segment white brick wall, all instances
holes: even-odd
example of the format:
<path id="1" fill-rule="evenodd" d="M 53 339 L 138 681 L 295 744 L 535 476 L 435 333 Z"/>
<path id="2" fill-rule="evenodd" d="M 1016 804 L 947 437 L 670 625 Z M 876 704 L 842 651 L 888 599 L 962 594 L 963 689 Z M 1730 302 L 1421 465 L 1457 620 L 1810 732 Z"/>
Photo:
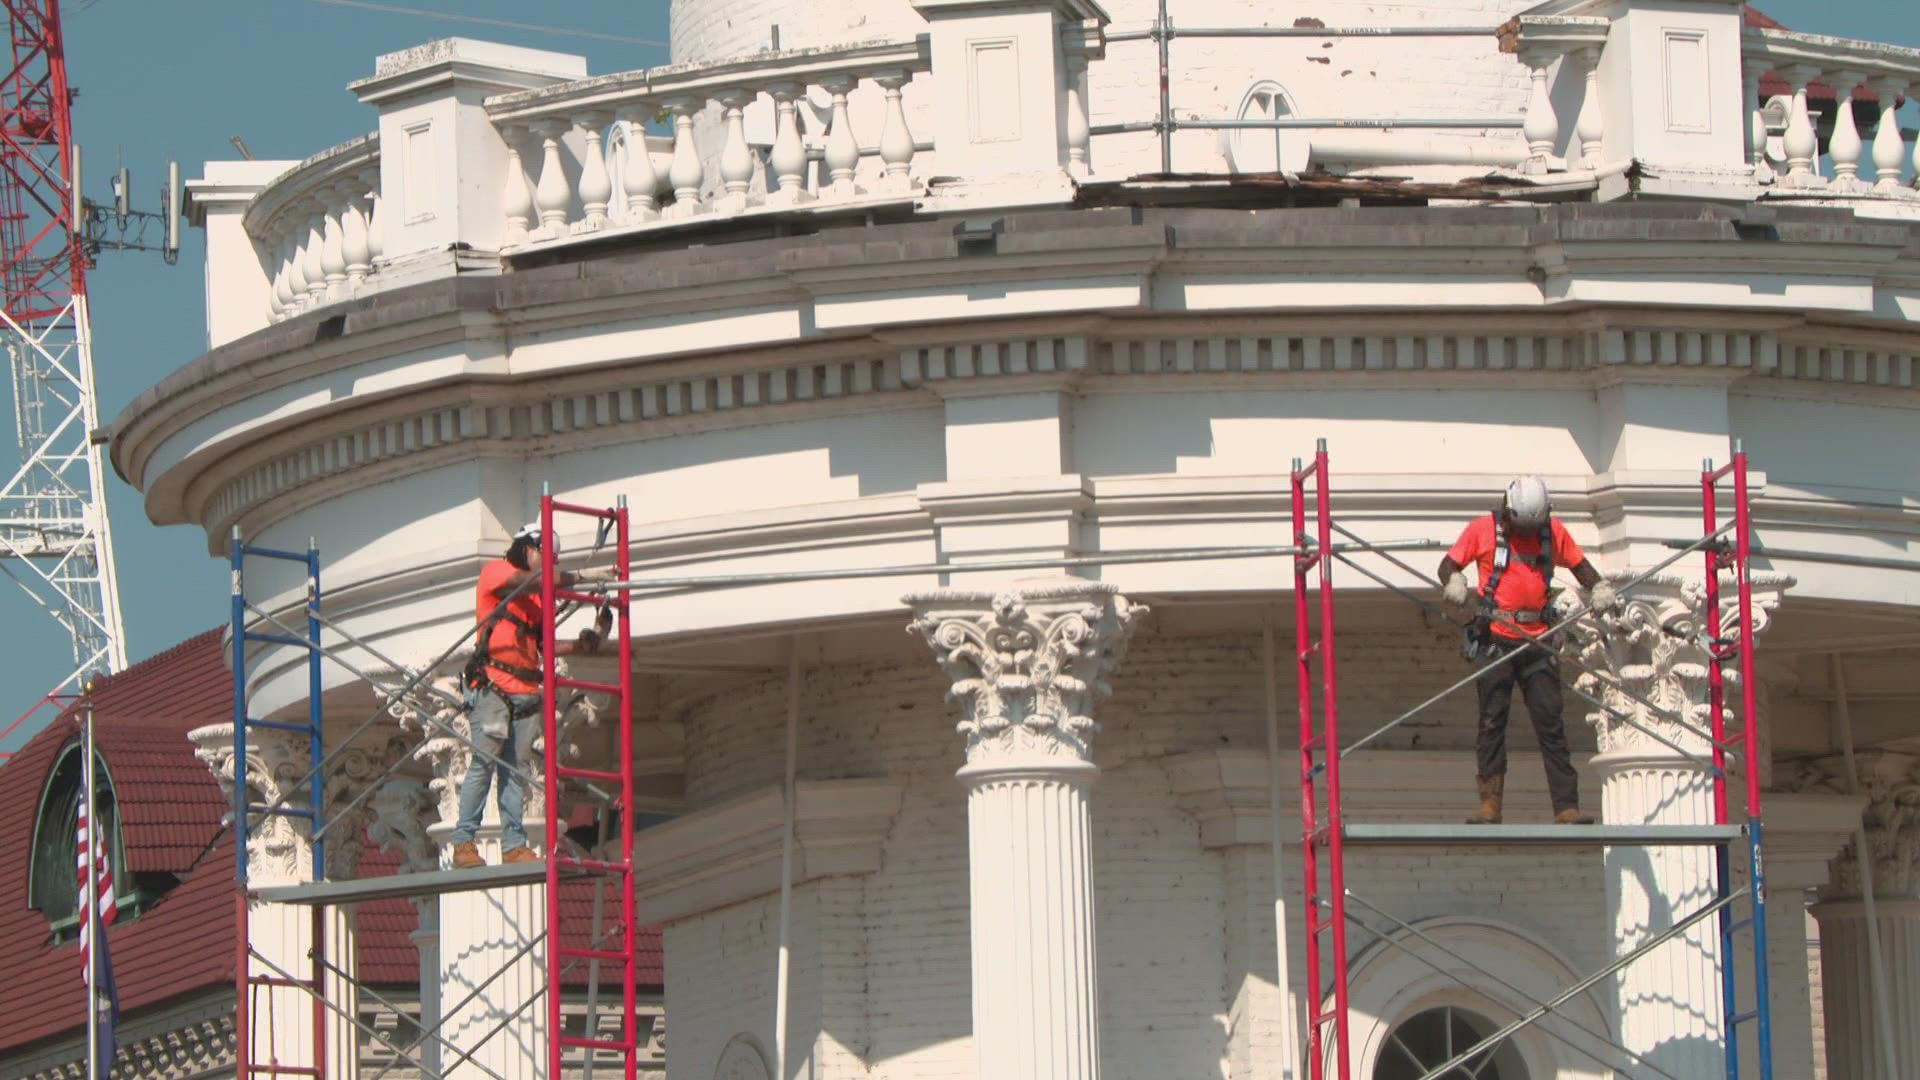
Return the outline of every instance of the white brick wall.
<path id="1" fill-rule="evenodd" d="M 1196 824 L 1175 808 L 1160 758 L 1205 748 L 1264 748 L 1257 637 L 1178 637 L 1149 629 L 1138 638 L 1105 706 L 1095 753 L 1103 772 L 1092 793 L 1103 1034 L 1108 1074 L 1115 1077 L 1245 1077 L 1256 1052 L 1278 1040 L 1268 1004 L 1248 1014 L 1243 993 L 1269 993 L 1273 957 L 1264 849 L 1201 850 Z M 942 675 L 918 659 L 908 663 L 835 666 L 810 672 L 804 689 L 799 768 L 803 779 L 889 775 L 908 786 L 878 874 L 819 882 L 796 890 L 794 1048 L 815 1055 L 814 1077 L 932 1078 L 971 1075 L 965 794 L 953 775 L 962 758 Z M 1351 887 L 1405 920 L 1466 912 L 1506 923 L 1550 944 L 1576 969 L 1588 970 L 1608 960 L 1600 862 L 1590 853 L 1504 853 L 1464 848 L 1355 853 L 1349 860 Z M 771 897 L 679 923 L 667 932 L 673 1066 L 701 1077 L 733 1034 L 751 1030 L 770 1053 L 776 905 Z M 675 709 L 689 730 L 689 804 L 695 808 L 779 782 L 784 680 L 771 679 L 686 701 Z M 1364 731 L 1464 671 L 1449 638 L 1437 633 L 1370 630 L 1343 631 L 1343 712 L 1349 732 Z M 1391 745 L 1465 749 L 1472 741 L 1471 699 L 1463 696 L 1397 733 Z M 1515 701 L 1513 769 L 1538 769 L 1522 705 Z M 1776 933 L 1775 978 L 1790 992 L 1794 959 L 1781 947 L 1800 932 Z M 1803 1033 L 1783 1037 L 1784 1061 L 1811 1053 Z M 1299 895 L 1297 853 L 1287 866 L 1288 898 Z M 1304 955 L 1296 938 L 1294 984 L 1303 979 Z M 1575 743 L 1591 746 L 1591 735 L 1575 720 Z M 1470 799 L 1471 777 L 1458 777 L 1463 807 Z M 1356 952 L 1371 940 L 1355 932 Z"/>

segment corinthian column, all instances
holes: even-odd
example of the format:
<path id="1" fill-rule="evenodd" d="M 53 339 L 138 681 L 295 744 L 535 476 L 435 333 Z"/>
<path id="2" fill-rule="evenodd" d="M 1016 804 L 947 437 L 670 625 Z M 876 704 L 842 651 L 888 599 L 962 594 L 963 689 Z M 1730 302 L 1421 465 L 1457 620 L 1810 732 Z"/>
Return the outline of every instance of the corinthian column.
<path id="1" fill-rule="evenodd" d="M 1707 633 L 1725 637 L 1738 631 L 1730 578 L 1723 589 L 1723 610 L 1709 614 L 1700 582 L 1662 575 L 1635 587 L 1617 613 L 1604 617 L 1599 628 L 1586 621 L 1571 630 L 1587 667 L 1607 674 L 1605 679 L 1583 674 L 1575 685 L 1606 703 L 1587 717 L 1597 727 L 1599 752 L 1592 765 L 1600 775 L 1603 819 L 1609 825 L 1705 825 L 1714 823 L 1710 743 L 1672 718 L 1703 731 L 1709 729 L 1708 680 L 1710 659 L 1700 640 Z M 1710 1076 L 1724 1074 L 1721 956 L 1717 920 L 1708 918 L 1629 965 L 1614 979 L 1623 1044 L 1676 1076 Z M 1607 847 L 1606 902 L 1616 957 L 1624 956 L 1715 899 L 1716 858 L 1712 847 Z M 1754 633 L 1764 629 L 1790 578 L 1755 573 Z M 1738 666 L 1723 665 L 1729 702 L 1738 702 Z"/>
<path id="2" fill-rule="evenodd" d="M 968 790 L 974 1041 L 978 1075 L 985 1080 L 1094 1080 L 1101 1075 L 1097 975 L 1087 791 L 1098 771 L 1091 760 L 1094 700 L 1110 692 L 1106 679 L 1120 661 L 1143 607 L 1132 605 L 1110 585 L 1056 579 L 1018 584 L 1002 592 L 948 590 L 906 597 L 915 617 L 910 629 L 924 636 L 953 685 L 948 696 L 963 708 L 957 731 L 965 739 L 966 764 L 957 774 Z"/>
<path id="3" fill-rule="evenodd" d="M 1920 1062 L 1920 1028 L 1908 1021 L 1914 1001 L 1920 1000 L 1920 756 L 1876 751 L 1857 755 L 1861 791 L 1868 799 L 1863 821 L 1874 902 L 1870 913 L 1858 842 L 1851 842 L 1831 864 L 1831 883 L 1819 891 L 1820 902 L 1810 909 L 1819 925 L 1828 1075 L 1831 1080 L 1850 1080 L 1913 1075 Z M 1896 1064 L 1888 1061 L 1873 985 L 1878 977 L 1884 977 Z M 1820 762 L 1828 776 L 1841 776 L 1845 765 L 1837 760 Z M 1872 931 L 1877 931 L 1881 973 L 1873 972 Z"/>
<path id="4" fill-rule="evenodd" d="M 246 761 L 238 762 L 232 723 L 202 727 L 189 733 L 197 758 L 211 770 L 231 804 L 234 784 L 245 783 L 249 804 L 270 805 L 284 799 L 291 805 L 306 806 L 308 791 L 300 782 L 310 766 L 308 741 L 291 733 L 262 728 L 248 730 Z M 249 1046 L 236 1047 L 236 1052 L 255 1064 L 273 1061 L 284 1067 L 313 1069 L 316 1054 L 313 1007 L 308 991 L 295 987 L 274 986 L 257 989 L 250 998 L 248 1020 Z M 248 911 L 249 970 L 254 977 L 310 979 L 316 922 L 312 908 L 251 900 Z M 305 821 L 281 815 L 259 815 L 247 821 L 247 883 L 250 889 L 312 882 L 310 827 Z"/>

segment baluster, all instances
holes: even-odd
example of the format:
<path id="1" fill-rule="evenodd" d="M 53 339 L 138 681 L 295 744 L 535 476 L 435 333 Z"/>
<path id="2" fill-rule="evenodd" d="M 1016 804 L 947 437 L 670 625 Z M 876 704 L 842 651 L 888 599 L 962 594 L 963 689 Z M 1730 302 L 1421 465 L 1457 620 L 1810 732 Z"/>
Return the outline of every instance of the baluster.
<path id="1" fill-rule="evenodd" d="M 287 277 L 289 296 L 287 307 L 290 316 L 300 314 L 306 309 L 308 298 L 307 287 L 308 283 L 305 273 L 304 220 L 289 226 L 292 230 L 289 248 Z"/>
<path id="2" fill-rule="evenodd" d="M 1575 134 L 1580 144 L 1583 168 L 1596 169 L 1601 165 L 1604 133 L 1604 112 L 1597 72 L 1603 55 L 1600 46 L 1580 50 L 1579 55 L 1584 74 L 1584 87 L 1582 104 L 1576 120 Z"/>
<path id="3" fill-rule="evenodd" d="M 500 130 L 507 152 L 506 170 L 503 185 L 502 210 L 505 224 L 504 247 L 528 243 L 534 208 L 533 197 L 519 149 L 519 140 L 523 135 L 523 129 L 516 125 L 503 125 Z"/>
<path id="4" fill-rule="evenodd" d="M 535 239 L 556 239 L 567 235 L 567 214 L 573 194 L 565 169 L 560 150 L 560 138 L 570 125 L 558 120 L 541 120 L 533 127 L 542 140 L 542 162 L 533 198 L 541 221 Z"/>
<path id="5" fill-rule="evenodd" d="M 323 251 L 325 246 L 324 230 L 324 215 L 317 206 L 307 217 L 308 231 L 303 260 L 303 270 L 307 283 L 307 311 L 324 304 L 327 285 Z"/>
<path id="6" fill-rule="evenodd" d="M 1769 184 L 1776 178 L 1766 156 L 1768 131 L 1765 118 L 1764 105 L 1760 98 L 1759 89 L 1764 63 L 1759 57 L 1749 57 L 1743 71 L 1745 101 L 1748 112 L 1748 144 L 1753 178 L 1756 183 Z"/>
<path id="7" fill-rule="evenodd" d="M 1872 159 L 1875 169 L 1875 190 L 1886 192 L 1898 191 L 1900 187 L 1899 175 L 1905 154 L 1904 141 L 1900 131 L 1897 111 L 1900 95 L 1906 91 L 1906 80 L 1889 76 L 1876 79 L 1872 85 L 1878 97 L 1881 110 L 1872 146 Z"/>
<path id="8" fill-rule="evenodd" d="M 367 243 L 369 257 L 370 273 L 378 267 L 385 253 L 384 243 L 385 223 L 384 201 L 376 183 L 375 187 L 365 195 L 370 207 L 368 218 Z"/>
<path id="9" fill-rule="evenodd" d="M 849 76 L 836 76 L 821 80 L 821 84 L 832 97 L 832 115 L 825 148 L 825 161 L 830 177 L 825 194 L 838 199 L 851 198 L 860 193 L 853 180 L 859 157 L 859 148 L 851 126 L 848 107 L 848 95 L 857 84 L 857 79 Z"/>
<path id="10" fill-rule="evenodd" d="M 743 114 L 744 106 L 756 96 L 751 90 L 732 89 L 721 92 L 717 97 L 723 109 L 724 123 L 724 142 L 719 164 L 724 191 L 714 208 L 717 213 L 734 214 L 747 208 L 748 192 L 753 172 L 754 159 L 745 137 Z"/>
<path id="11" fill-rule="evenodd" d="M 632 107 L 622 111 L 622 119 L 627 123 L 625 146 L 626 153 L 625 164 L 621 174 L 624 191 L 626 223 L 631 224 L 653 221 L 659 217 L 657 196 L 660 180 L 647 147 L 645 124 L 646 107 Z"/>
<path id="12" fill-rule="evenodd" d="M 1554 110 L 1548 84 L 1548 68 L 1558 54 L 1545 48 L 1523 48 L 1518 56 L 1530 71 L 1531 89 L 1522 130 L 1529 147 L 1529 158 L 1521 167 L 1526 174 L 1543 174 L 1549 171 L 1559 132 L 1559 122 Z"/>
<path id="13" fill-rule="evenodd" d="M 886 92 L 886 116 L 880 146 L 881 157 L 885 167 L 884 190 L 897 194 L 907 193 L 910 189 L 910 169 L 916 148 L 904 109 L 903 88 L 911 79 L 911 73 L 903 71 L 889 71 L 875 74 L 874 79 Z"/>
<path id="14" fill-rule="evenodd" d="M 348 181 L 335 189 L 343 207 L 340 213 L 342 232 L 342 253 L 345 263 L 346 284 L 345 289 L 347 295 L 356 295 L 362 290 L 371 267 L 371 253 L 368 242 L 368 222 L 360 206 L 362 185 Z"/>
<path id="15" fill-rule="evenodd" d="M 1817 133 L 1811 120 L 1807 104 L 1808 84 L 1819 73 L 1815 67 L 1797 65 L 1778 70 L 1794 89 L 1783 142 L 1788 168 L 1786 181 L 1790 186 L 1807 187 L 1819 186 L 1822 179 L 1815 170 L 1815 159 L 1818 152 Z"/>
<path id="16" fill-rule="evenodd" d="M 279 266 L 274 285 L 274 295 L 280 319 L 289 318 L 296 314 L 301 288 L 294 284 L 294 275 L 299 259 L 295 238 L 290 228 L 284 226 L 279 247 Z"/>
<path id="17" fill-rule="evenodd" d="M 270 323 L 278 322 L 284 317 L 285 309 L 281 294 L 284 285 L 285 269 L 284 261 L 279 260 L 277 250 L 274 254 L 274 270 L 270 278 L 267 302 L 268 319 Z"/>
<path id="18" fill-rule="evenodd" d="M 584 217 L 575 230 L 582 232 L 596 231 L 606 226 L 609 220 L 608 207 L 613 192 L 606 164 L 602 135 L 608 119 L 604 113 L 588 112 L 575 119 L 575 126 L 583 130 L 585 143 L 579 191 Z"/>
<path id="19" fill-rule="evenodd" d="M 1077 179 L 1085 179 L 1090 173 L 1090 123 L 1086 93 L 1087 57 L 1080 52 L 1067 57 L 1066 80 L 1066 122 L 1067 168 L 1069 175 Z"/>
<path id="20" fill-rule="evenodd" d="M 323 244 L 321 254 L 325 283 L 324 298 L 327 303 L 336 303 L 347 298 L 347 262 L 344 249 L 344 226 L 340 211 L 328 211 L 322 214 Z M 323 197 L 331 195 L 331 192 L 321 192 Z"/>
<path id="21" fill-rule="evenodd" d="M 812 196 L 805 190 L 806 152 L 799 133 L 797 100 L 804 92 L 804 86 L 796 83 L 782 83 L 769 86 L 768 91 L 775 101 L 776 113 L 776 133 L 769 159 L 769 168 L 777 180 L 778 190 L 769 196 L 768 203 L 773 205 L 794 206 L 809 200 Z"/>
<path id="22" fill-rule="evenodd" d="M 1864 145 L 1859 134 L 1854 116 L 1853 101 L 1857 87 L 1866 79 L 1863 73 L 1842 70 L 1834 72 L 1827 76 L 1839 99 L 1828 146 L 1834 173 L 1830 184 L 1834 189 L 1845 192 L 1865 190 L 1866 186 L 1858 180 L 1858 173 Z"/>
<path id="23" fill-rule="evenodd" d="M 703 165 L 694 146 L 692 114 L 701 106 L 700 100 L 692 97 L 677 97 L 664 102 L 674 117 L 674 151 L 667 178 L 674 191 L 674 202 L 662 216 L 676 221 L 689 218 L 701 213 L 700 190 L 704 177 Z"/>

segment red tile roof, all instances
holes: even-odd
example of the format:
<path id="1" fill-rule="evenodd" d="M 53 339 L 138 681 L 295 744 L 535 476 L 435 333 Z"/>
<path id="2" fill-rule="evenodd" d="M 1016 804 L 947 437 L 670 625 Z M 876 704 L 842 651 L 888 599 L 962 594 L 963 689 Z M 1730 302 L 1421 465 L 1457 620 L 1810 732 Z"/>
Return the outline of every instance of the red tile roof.
<path id="1" fill-rule="evenodd" d="M 232 840 L 218 828 L 224 803 L 217 782 L 195 758 L 186 732 L 230 716 L 230 684 L 216 631 L 201 634 L 101 682 L 94 694 L 96 743 L 113 783 L 130 870 L 171 872 L 184 880 L 135 919 L 123 919 L 108 931 L 123 1013 L 231 979 L 234 880 Z M 49 773 L 75 732 L 70 715 L 65 715 L 29 741 L 0 771 L 0 1017 L 0 1052 L 84 1025 L 84 1007 L 76 942 L 53 945 L 46 917 L 28 907 L 28 868 L 38 803 Z"/>
<path id="2" fill-rule="evenodd" d="M 235 924 L 233 840 L 219 825 L 226 804 L 216 781 L 194 755 L 187 731 L 231 719 L 231 682 L 217 629 L 197 636 L 103 681 L 94 690 L 96 742 L 113 782 L 130 872 L 171 872 L 182 882 L 139 915 L 116 923 L 108 932 L 123 1012 L 127 1013 L 177 996 L 231 983 Z M 71 1032 L 85 1022 L 76 943 L 52 944 L 47 918 L 27 906 L 30 851 L 39 797 L 62 749 L 75 737 L 72 718 L 63 715 L 0 767 L 0 1018 L 0 1052 Z M 403 899 L 364 904 L 358 916 L 360 977 L 371 983 L 412 984 L 418 979 L 417 953 L 409 935 L 417 924 L 412 903 Z M 569 941 L 584 942 L 590 926 L 591 886 L 571 883 L 563 891 L 564 934 Z M 656 988 L 663 984 L 663 957 L 658 927 L 641 928 L 639 978 L 641 985 Z M 397 856 L 369 847 L 360 864 L 363 876 L 391 873 L 398 869 Z M 567 977 L 568 985 L 585 985 L 584 969 Z"/>

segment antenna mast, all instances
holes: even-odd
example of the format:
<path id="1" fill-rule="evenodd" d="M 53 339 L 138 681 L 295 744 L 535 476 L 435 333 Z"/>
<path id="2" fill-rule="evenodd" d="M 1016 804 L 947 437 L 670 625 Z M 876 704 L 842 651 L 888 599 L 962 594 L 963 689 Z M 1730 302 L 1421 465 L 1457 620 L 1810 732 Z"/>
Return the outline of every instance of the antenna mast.
<path id="1" fill-rule="evenodd" d="M 76 691 L 89 673 L 119 671 L 128 663 L 109 531 L 101 447 L 91 436 L 98 424 L 86 289 L 88 209 L 80 193 L 80 155 L 72 140 L 71 101 L 57 0 L 2 0 L 11 25 L 11 67 L 0 79 L 0 344 L 10 366 L 18 457 L 0 472 L 0 571 L 64 629 L 72 641 L 72 667 L 52 686 L 48 698 Z"/>

